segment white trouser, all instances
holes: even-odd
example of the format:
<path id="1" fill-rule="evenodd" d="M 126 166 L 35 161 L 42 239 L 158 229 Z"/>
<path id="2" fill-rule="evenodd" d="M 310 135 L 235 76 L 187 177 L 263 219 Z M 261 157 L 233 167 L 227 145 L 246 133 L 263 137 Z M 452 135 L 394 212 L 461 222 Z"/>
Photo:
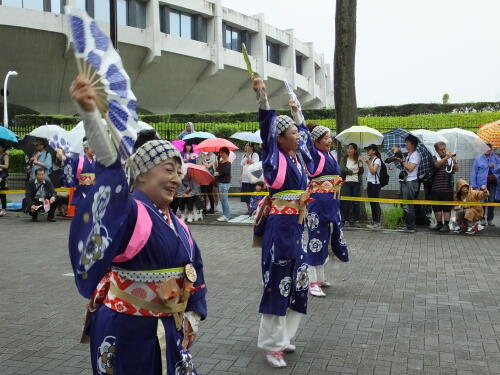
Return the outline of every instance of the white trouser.
<path id="1" fill-rule="evenodd" d="M 290 343 L 296 335 L 300 322 L 303 314 L 297 312 L 288 308 L 286 316 L 280 316 L 268 314 L 262 314 L 258 338 L 258 347 L 266 351 L 283 351 Z"/>
<path id="2" fill-rule="evenodd" d="M 325 266 L 328 261 L 328 257 L 323 265 L 315 266 L 309 266 L 308 270 L 309 282 L 311 283 L 322 282 L 326 281 L 325 276 Z"/>

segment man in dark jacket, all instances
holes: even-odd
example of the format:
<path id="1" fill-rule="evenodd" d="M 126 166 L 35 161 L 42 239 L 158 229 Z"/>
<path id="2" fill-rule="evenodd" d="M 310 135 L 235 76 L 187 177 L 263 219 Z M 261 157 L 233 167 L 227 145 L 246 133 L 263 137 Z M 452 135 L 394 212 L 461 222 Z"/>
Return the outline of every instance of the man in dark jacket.
<path id="1" fill-rule="evenodd" d="M 35 171 L 35 179 L 29 181 L 26 197 L 27 199 L 27 205 L 26 210 L 32 218 L 32 221 L 37 221 L 38 213 L 47 209 L 48 209 L 48 214 L 47 221 L 51 222 L 55 222 L 54 216 L 58 201 L 54 187 L 50 180 L 45 180 L 45 170 L 41 168 Z M 44 204 L 46 208 L 44 209 Z"/>

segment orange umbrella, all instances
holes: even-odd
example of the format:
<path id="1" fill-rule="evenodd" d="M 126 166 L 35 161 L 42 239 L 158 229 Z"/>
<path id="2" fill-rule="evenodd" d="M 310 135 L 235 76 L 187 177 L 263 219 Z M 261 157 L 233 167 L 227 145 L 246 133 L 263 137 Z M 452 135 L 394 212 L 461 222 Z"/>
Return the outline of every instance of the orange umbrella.
<path id="1" fill-rule="evenodd" d="M 480 127 L 477 134 L 481 139 L 487 143 L 491 143 L 494 149 L 500 147 L 500 121 L 487 124 Z"/>
<path id="2" fill-rule="evenodd" d="M 484 126 L 495 124 L 500 124 L 500 120 L 498 120 L 488 123 L 479 125 L 478 128 L 482 128 Z"/>
<path id="3" fill-rule="evenodd" d="M 213 138 L 211 139 L 207 139 L 198 144 L 197 150 L 199 151 L 206 152 L 219 152 L 220 148 L 226 147 L 230 150 L 236 150 L 239 148 L 231 142 L 225 139 L 221 138 Z"/>
<path id="4" fill-rule="evenodd" d="M 191 163 L 185 163 L 184 166 L 187 167 L 186 175 L 194 179 L 198 185 L 208 185 L 214 181 L 214 177 L 212 175 L 205 166 L 195 164 Z"/>

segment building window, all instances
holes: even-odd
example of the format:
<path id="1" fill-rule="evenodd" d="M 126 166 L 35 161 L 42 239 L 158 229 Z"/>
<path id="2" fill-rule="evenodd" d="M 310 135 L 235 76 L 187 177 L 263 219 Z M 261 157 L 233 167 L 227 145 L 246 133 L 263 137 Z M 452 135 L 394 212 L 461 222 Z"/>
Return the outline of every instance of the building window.
<path id="1" fill-rule="evenodd" d="M 247 40 L 247 33 L 225 24 L 223 24 L 223 35 L 224 39 L 223 44 L 224 48 L 229 49 L 236 51 L 241 51 L 241 43 L 245 43 L 248 51 L 249 47 Z"/>
<path id="2" fill-rule="evenodd" d="M 1 4 L 7 6 L 21 8 L 39 10 L 43 11 L 44 9 L 44 1 L 42 0 L 2 0 Z"/>
<path id="3" fill-rule="evenodd" d="M 160 6 L 160 30 L 164 33 L 183 38 L 205 42 L 207 41 L 207 20 L 199 15 L 187 13 L 172 9 L 167 6 Z"/>
<path id="4" fill-rule="evenodd" d="M 189 39 L 193 39 L 193 16 L 189 14 L 184 13 L 172 10 L 169 10 L 169 34 L 180 37 Z"/>
<path id="5" fill-rule="evenodd" d="M 271 62 L 275 64 L 279 65 L 281 64 L 281 60 L 280 45 L 267 41 L 267 61 Z"/>
<path id="6" fill-rule="evenodd" d="M 296 55 L 296 73 L 303 75 L 303 56 L 299 55 Z"/>
<path id="7" fill-rule="evenodd" d="M 320 70 L 321 72 L 321 67 L 319 65 L 315 64 L 315 83 L 319 85 L 321 82 L 320 75 L 321 77 Z"/>
<path id="8" fill-rule="evenodd" d="M 86 5 L 86 0 L 76 0 L 75 5 L 76 8 L 81 9 L 87 10 Z"/>
<path id="9" fill-rule="evenodd" d="M 50 10 L 52 13 L 56 13 L 58 14 L 62 13 L 63 9 L 62 10 L 64 3 L 63 5 L 64 1 L 62 0 L 51 0 L 50 3 Z"/>
<path id="10" fill-rule="evenodd" d="M 64 4 L 64 0 L 0 0 L 0 5 L 19 8 L 30 9 L 49 12 L 58 13 L 58 14 L 62 12 Z"/>
<path id="11" fill-rule="evenodd" d="M 94 1 L 93 8 L 93 17 L 96 21 L 103 22 L 110 22 L 110 10 L 109 1 Z"/>

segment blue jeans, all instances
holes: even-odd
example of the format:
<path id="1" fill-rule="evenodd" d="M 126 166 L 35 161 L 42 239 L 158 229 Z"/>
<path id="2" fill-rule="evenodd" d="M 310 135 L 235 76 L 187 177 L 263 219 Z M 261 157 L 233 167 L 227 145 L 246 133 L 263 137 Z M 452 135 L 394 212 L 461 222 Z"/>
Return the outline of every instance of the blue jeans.
<path id="1" fill-rule="evenodd" d="M 222 207 L 223 215 L 227 218 L 229 219 L 231 214 L 230 210 L 229 201 L 229 197 L 227 194 L 229 191 L 230 187 L 230 183 L 219 183 L 218 186 L 220 194 L 220 200 Z"/>
<path id="2" fill-rule="evenodd" d="M 347 221 L 351 222 L 354 221 L 358 221 L 360 218 L 360 202 L 350 201 L 341 201 L 341 214 L 343 222 Z M 342 190 L 341 194 L 346 196 L 359 197 L 361 196 L 361 184 L 358 182 L 347 182 L 342 186 Z M 351 205 L 352 207 L 353 214 L 354 215 L 350 216 Z"/>
<path id="3" fill-rule="evenodd" d="M 495 184 L 489 183 L 488 185 L 487 183 L 487 188 L 490 193 L 489 197 L 486 201 L 491 203 L 495 202 L 495 198 L 497 185 Z M 483 207 L 485 208 L 486 218 L 487 221 L 493 221 L 494 217 L 494 213 L 495 207 L 491 206 L 487 206 L 489 207 Z"/>
<path id="4" fill-rule="evenodd" d="M 401 194 L 401 198 L 404 200 L 413 200 L 417 199 L 418 194 L 419 190 L 419 184 L 417 180 L 406 182 L 400 182 Z M 403 204 L 403 209 L 405 213 L 405 221 L 407 229 L 416 229 L 415 205 Z"/>

